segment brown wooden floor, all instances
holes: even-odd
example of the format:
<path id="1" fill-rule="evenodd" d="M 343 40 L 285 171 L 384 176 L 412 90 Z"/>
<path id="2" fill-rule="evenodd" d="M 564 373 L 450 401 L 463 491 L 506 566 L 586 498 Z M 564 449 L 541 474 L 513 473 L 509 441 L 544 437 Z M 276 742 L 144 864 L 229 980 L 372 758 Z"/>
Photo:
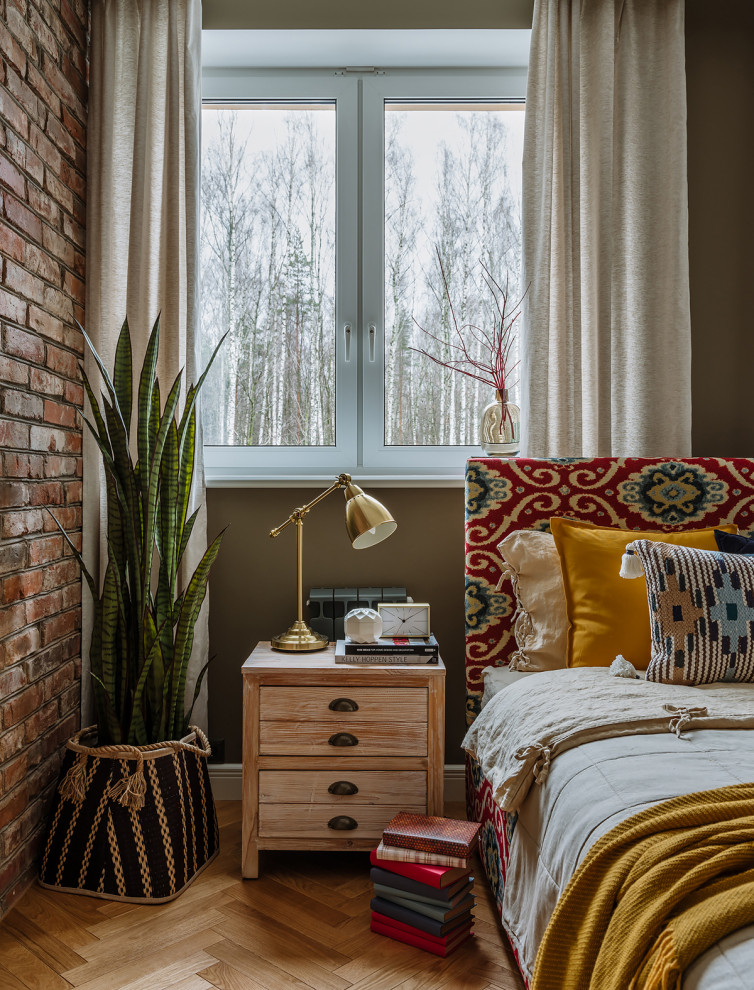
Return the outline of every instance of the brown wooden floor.
<path id="1" fill-rule="evenodd" d="M 218 802 L 221 831 L 221 854 L 190 888 L 175 901 L 166 905 L 141 906 L 53 892 L 34 886 L 0 924 L 0 990 L 168 990 L 429 990 L 522 990 L 523 985 L 496 919 L 493 898 L 478 870 L 475 936 L 446 960 L 369 932 L 370 891 L 368 854 L 260 853 L 260 879 L 244 882 L 240 876 L 240 802 Z M 462 816 L 459 806 L 445 812 Z"/>

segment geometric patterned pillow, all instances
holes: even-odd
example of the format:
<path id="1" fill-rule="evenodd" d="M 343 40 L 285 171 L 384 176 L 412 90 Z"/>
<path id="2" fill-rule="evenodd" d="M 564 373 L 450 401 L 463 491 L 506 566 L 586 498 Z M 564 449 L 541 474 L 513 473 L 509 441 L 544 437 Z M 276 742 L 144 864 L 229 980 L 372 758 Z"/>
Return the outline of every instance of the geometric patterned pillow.
<path id="1" fill-rule="evenodd" d="M 652 654 L 646 677 L 648 681 L 692 685 L 723 681 L 754 681 L 754 557 L 702 550 L 638 539 L 626 547 L 641 561 L 646 578 L 651 627 Z"/>

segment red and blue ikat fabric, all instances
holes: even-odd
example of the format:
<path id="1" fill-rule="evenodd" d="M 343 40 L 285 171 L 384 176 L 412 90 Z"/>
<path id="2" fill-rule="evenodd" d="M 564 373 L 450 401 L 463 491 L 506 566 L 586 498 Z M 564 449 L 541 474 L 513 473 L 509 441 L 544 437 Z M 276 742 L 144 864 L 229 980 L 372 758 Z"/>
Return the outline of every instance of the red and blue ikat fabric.
<path id="1" fill-rule="evenodd" d="M 504 582 L 500 591 L 496 590 L 500 577 L 501 559 L 497 546 L 508 533 L 522 528 L 549 531 L 549 518 L 555 515 L 591 521 L 596 524 L 634 530 L 670 531 L 682 527 L 697 528 L 735 523 L 743 534 L 754 531 L 754 459 L 691 458 L 679 461 L 666 458 L 607 458 L 556 460 L 480 458 L 466 462 L 466 534 L 465 583 L 467 719 L 469 725 L 479 711 L 482 692 L 482 670 L 487 666 L 505 666 L 515 646 L 512 633 L 515 605 L 509 582 Z"/>

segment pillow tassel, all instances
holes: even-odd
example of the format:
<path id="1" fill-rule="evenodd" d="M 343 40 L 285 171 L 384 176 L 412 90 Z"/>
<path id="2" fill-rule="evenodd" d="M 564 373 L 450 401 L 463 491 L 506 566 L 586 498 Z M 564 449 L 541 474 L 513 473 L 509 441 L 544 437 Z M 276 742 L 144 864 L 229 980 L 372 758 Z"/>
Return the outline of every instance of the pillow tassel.
<path id="1" fill-rule="evenodd" d="M 632 548 L 632 543 L 626 546 L 626 550 L 622 557 L 620 572 L 620 578 L 633 579 L 644 576 L 643 564 Z"/>

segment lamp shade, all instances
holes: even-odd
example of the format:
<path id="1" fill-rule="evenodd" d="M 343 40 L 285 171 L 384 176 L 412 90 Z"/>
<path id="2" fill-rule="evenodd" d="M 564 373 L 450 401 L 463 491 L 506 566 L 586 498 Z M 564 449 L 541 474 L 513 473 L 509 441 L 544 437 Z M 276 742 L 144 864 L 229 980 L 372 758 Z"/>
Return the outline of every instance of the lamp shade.
<path id="1" fill-rule="evenodd" d="M 365 494 L 356 484 L 350 483 L 343 489 L 346 501 L 346 526 L 349 538 L 354 549 L 363 549 L 379 543 L 391 535 L 397 529 L 397 524 L 387 509 L 377 499 Z"/>

